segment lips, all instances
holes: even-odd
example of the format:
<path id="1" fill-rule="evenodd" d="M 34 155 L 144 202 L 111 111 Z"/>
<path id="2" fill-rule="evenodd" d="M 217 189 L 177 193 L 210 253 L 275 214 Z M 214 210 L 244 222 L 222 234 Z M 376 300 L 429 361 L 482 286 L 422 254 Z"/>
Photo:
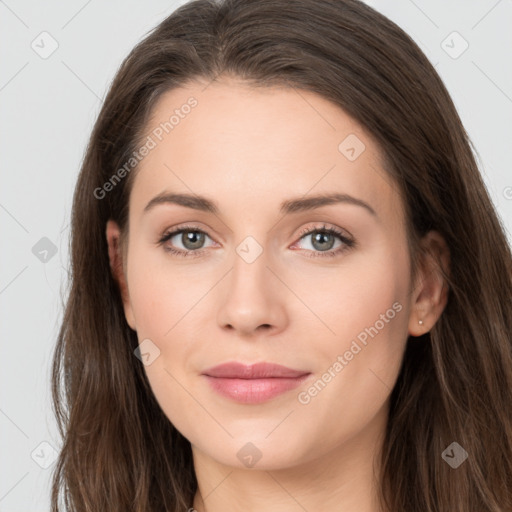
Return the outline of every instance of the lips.
<path id="1" fill-rule="evenodd" d="M 244 404 L 255 404 L 264 402 L 294 389 L 304 382 L 312 372 L 293 369 L 273 363 L 258 363 L 250 365 L 234 362 L 228 362 L 205 370 L 202 375 L 208 383 L 211 389 L 223 397 Z"/>
<path id="2" fill-rule="evenodd" d="M 203 374 L 212 377 L 224 378 L 247 379 L 280 378 L 295 378 L 303 376 L 310 372 L 292 369 L 278 364 L 264 362 L 248 365 L 236 362 L 228 362 L 211 368 L 204 371 Z"/>

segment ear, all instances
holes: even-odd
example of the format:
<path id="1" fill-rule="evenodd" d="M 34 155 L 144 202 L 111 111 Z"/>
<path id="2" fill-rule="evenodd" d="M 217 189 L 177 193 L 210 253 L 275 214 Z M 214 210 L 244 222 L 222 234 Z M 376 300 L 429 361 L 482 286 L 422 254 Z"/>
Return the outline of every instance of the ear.
<path id="1" fill-rule="evenodd" d="M 431 330 L 441 315 L 447 303 L 449 287 L 445 276 L 449 275 L 450 259 L 449 249 L 443 237 L 436 231 L 429 231 L 420 242 L 421 252 L 419 268 L 411 299 L 411 312 L 409 320 L 409 334 L 413 336 L 420 336 Z"/>
<path id="2" fill-rule="evenodd" d="M 113 276 L 119 287 L 123 303 L 126 320 L 129 326 L 134 330 L 136 330 L 135 319 L 134 317 L 128 290 L 127 282 L 123 267 L 123 256 L 120 241 L 120 230 L 116 222 L 108 219 L 106 229 L 106 235 L 108 246 L 108 251 L 111 271 Z"/>

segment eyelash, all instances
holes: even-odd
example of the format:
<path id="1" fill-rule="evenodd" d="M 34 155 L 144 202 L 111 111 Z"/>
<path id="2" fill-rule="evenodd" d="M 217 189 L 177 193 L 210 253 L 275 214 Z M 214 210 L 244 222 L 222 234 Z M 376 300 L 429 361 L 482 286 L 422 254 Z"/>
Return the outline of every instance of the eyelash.
<path id="1" fill-rule="evenodd" d="M 357 245 L 354 240 L 347 237 L 339 230 L 333 227 L 328 227 L 324 225 L 321 227 L 307 228 L 299 234 L 299 240 L 310 234 L 317 233 L 325 233 L 334 235 L 338 237 L 344 245 L 334 250 L 324 251 L 315 251 L 307 256 L 312 258 L 321 257 L 332 257 L 337 256 L 344 252 L 353 248 Z M 176 235 L 185 232 L 194 232 L 204 234 L 208 236 L 206 232 L 193 225 L 186 225 L 169 232 L 166 232 L 158 242 L 159 247 Z M 166 246 L 164 250 L 174 255 L 181 257 L 197 257 L 203 254 L 208 249 L 188 250 L 189 251 L 178 250 L 172 247 Z"/>

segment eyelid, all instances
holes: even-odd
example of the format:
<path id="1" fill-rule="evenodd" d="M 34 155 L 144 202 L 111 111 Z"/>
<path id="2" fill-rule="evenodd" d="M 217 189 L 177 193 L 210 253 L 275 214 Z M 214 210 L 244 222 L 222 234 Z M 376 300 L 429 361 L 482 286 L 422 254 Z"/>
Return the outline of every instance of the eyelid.
<path id="1" fill-rule="evenodd" d="M 297 236 L 300 240 L 305 235 L 310 234 L 313 232 L 334 232 L 339 235 L 347 239 L 353 240 L 354 237 L 346 230 L 338 227 L 332 224 L 320 222 L 321 226 L 317 225 L 307 227 L 302 229 Z"/>

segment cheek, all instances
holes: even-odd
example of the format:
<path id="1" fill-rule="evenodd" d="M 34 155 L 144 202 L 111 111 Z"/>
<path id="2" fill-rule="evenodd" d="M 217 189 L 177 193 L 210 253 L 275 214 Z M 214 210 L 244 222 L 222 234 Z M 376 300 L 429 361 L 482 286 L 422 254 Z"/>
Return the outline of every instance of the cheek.
<path id="1" fill-rule="evenodd" d="M 169 260 L 163 250 L 150 250 L 134 247 L 128 261 L 128 279 L 130 300 L 136 323 L 139 343 L 146 339 L 151 340 L 157 347 L 159 355 L 151 365 L 144 366 L 158 400 L 160 394 L 169 392 L 177 398 L 183 391 L 179 384 L 184 382 L 200 371 L 195 362 L 194 354 L 201 354 L 207 347 L 205 334 L 211 334 L 211 327 L 215 318 L 209 293 L 220 278 L 211 270 L 192 263 L 178 264 Z M 183 395 L 182 399 L 187 400 L 187 396 Z M 166 409 L 172 406 L 171 402 Z"/>
<path id="2" fill-rule="evenodd" d="M 168 262 L 163 249 L 145 251 L 134 248 L 128 263 L 128 277 L 130 301 L 136 321 L 138 335 L 163 340 L 171 337 L 173 331 L 178 324 L 186 320 L 186 316 L 200 300 L 208 283 L 191 268 L 184 265 L 174 265 Z"/>
<path id="3" fill-rule="evenodd" d="M 314 273 L 305 269 L 298 269 L 296 274 L 289 279 L 295 279 L 294 289 L 299 297 L 303 298 L 314 315 L 308 315 L 309 321 L 297 317 L 298 321 L 303 323 L 302 327 L 322 334 L 323 342 L 315 345 L 315 351 L 323 358 L 329 358 L 350 349 L 351 341 L 358 338 L 364 342 L 365 338 L 372 339 L 382 339 L 381 343 L 374 343 L 373 351 L 380 351 L 382 356 L 399 348 L 403 341 L 401 336 L 407 324 L 406 311 L 408 283 L 408 262 L 406 253 L 401 254 L 384 245 L 381 250 L 370 252 L 363 257 L 349 257 L 335 269 L 321 269 Z M 371 338 L 370 332 L 376 337 Z"/>
<path id="4" fill-rule="evenodd" d="M 407 324 L 408 262 L 406 254 L 398 254 L 390 249 L 385 249 L 350 265 L 348 264 L 326 281 L 321 294 L 319 290 L 309 297 L 310 304 L 315 304 L 325 323 L 329 326 L 331 333 L 323 337 L 323 343 L 318 343 L 315 347 L 320 374 L 327 371 L 337 362 L 335 383 L 327 385 L 331 390 L 325 393 L 324 400 L 318 400 L 324 404 L 333 403 L 341 409 L 354 407 L 354 415 L 362 404 L 381 403 L 392 387 L 398 374 L 407 336 Z M 351 394 L 340 400 L 336 398 L 336 393 L 342 393 L 349 389 Z"/>
<path id="5" fill-rule="evenodd" d="M 406 303 L 408 279 L 407 260 L 394 253 L 393 258 L 381 253 L 371 261 L 367 259 L 358 271 L 341 272 L 330 280 L 327 294 L 336 300 L 327 301 L 323 310 L 324 319 L 336 334 L 324 336 L 310 353 L 316 359 L 317 379 L 304 389 L 298 400 L 299 408 L 296 418 L 312 438 L 323 439 L 317 449 L 327 451 L 335 444 L 345 439 L 349 439 L 371 422 L 385 405 L 398 375 L 407 336 L 407 310 Z"/>
<path id="6" fill-rule="evenodd" d="M 341 272 L 329 282 L 329 295 L 337 299 L 331 301 L 324 310 L 324 316 L 337 335 L 329 337 L 330 341 L 322 346 L 325 371 L 338 361 L 335 383 L 326 385 L 331 389 L 325 393 L 324 400 L 318 400 L 317 405 L 321 407 L 331 405 L 346 412 L 351 409 L 354 416 L 371 412 L 373 408 L 381 405 L 391 390 L 398 374 L 407 338 L 409 267 L 406 253 L 400 254 L 389 249 L 362 261 L 360 266 L 354 265 L 350 272 Z"/>
<path id="7" fill-rule="evenodd" d="M 134 247 L 130 255 L 127 269 L 130 299 L 137 326 L 137 336 L 140 344 L 148 338 L 157 346 L 158 354 L 149 365 L 144 366 L 151 388 L 158 403 L 167 416 L 180 431 L 189 432 L 196 422 L 204 421 L 201 409 L 197 407 L 188 392 L 190 374 L 197 370 L 190 366 L 190 354 L 200 350 L 199 337 L 194 336 L 194 314 L 201 298 L 206 292 L 204 279 L 195 279 L 191 270 L 185 270 L 185 266 L 176 265 L 172 266 L 160 255 Z M 184 407 L 187 413 L 183 414 Z"/>

